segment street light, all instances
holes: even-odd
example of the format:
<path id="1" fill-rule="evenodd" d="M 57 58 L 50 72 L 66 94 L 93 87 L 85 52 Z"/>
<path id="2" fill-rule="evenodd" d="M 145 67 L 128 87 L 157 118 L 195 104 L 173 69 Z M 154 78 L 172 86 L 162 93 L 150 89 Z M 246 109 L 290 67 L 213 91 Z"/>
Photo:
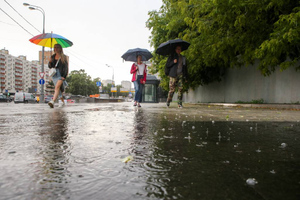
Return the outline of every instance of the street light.
<path id="1" fill-rule="evenodd" d="M 112 80 L 112 88 L 114 85 L 114 68 L 111 66 L 107 64 L 106 65 L 107 67 L 111 67 L 113 69 Z M 113 96 L 113 95 L 112 94 L 112 96 Z"/>
<path id="2" fill-rule="evenodd" d="M 24 6 L 29 6 L 29 9 L 32 10 L 36 10 L 40 11 L 43 15 L 43 34 L 45 34 L 45 12 L 41 7 L 33 5 L 27 3 L 23 3 Z M 40 102 L 44 103 L 44 84 L 42 84 L 41 87 Z M 43 45 L 42 50 L 42 57 L 41 72 L 44 73 L 44 48 L 45 48 Z"/>

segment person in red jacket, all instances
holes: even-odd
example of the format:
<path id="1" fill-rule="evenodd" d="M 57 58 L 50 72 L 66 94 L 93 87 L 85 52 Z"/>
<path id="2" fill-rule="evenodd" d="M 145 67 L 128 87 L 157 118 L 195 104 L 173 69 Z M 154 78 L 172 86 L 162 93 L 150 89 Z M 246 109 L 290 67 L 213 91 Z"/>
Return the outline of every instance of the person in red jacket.
<path id="1" fill-rule="evenodd" d="M 146 82 L 147 69 L 147 65 L 146 64 L 142 62 L 142 56 L 138 55 L 137 58 L 137 62 L 132 65 L 130 73 L 134 75 L 132 77 L 132 81 L 134 84 L 135 91 L 134 106 L 136 106 L 141 107 L 140 102 L 141 104 L 142 98 L 142 94 L 145 82 Z"/>

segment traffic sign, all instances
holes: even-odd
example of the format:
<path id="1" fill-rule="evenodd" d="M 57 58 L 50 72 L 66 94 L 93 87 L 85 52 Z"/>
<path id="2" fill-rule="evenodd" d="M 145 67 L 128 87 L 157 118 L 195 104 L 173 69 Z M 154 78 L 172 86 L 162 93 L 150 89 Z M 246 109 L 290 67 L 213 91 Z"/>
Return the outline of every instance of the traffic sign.
<path id="1" fill-rule="evenodd" d="M 101 86 L 101 82 L 99 81 L 97 82 L 96 83 L 97 86 Z"/>
<path id="2" fill-rule="evenodd" d="M 44 79 L 40 79 L 39 82 L 39 84 L 43 85 L 44 83 L 45 85 L 45 80 Z"/>
<path id="3" fill-rule="evenodd" d="M 45 74 L 44 72 L 39 72 L 39 75 L 41 79 L 43 79 Z"/>

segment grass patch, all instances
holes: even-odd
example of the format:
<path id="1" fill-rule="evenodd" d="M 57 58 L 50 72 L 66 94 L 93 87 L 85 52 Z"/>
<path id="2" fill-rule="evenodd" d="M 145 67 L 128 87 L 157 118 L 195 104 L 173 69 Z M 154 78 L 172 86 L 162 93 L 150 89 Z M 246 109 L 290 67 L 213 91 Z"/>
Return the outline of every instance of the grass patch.
<path id="1" fill-rule="evenodd" d="M 249 102 L 239 101 L 238 101 L 234 103 L 243 104 L 264 104 L 265 103 L 263 99 L 262 98 L 260 99 L 255 100 L 255 99 Z"/>

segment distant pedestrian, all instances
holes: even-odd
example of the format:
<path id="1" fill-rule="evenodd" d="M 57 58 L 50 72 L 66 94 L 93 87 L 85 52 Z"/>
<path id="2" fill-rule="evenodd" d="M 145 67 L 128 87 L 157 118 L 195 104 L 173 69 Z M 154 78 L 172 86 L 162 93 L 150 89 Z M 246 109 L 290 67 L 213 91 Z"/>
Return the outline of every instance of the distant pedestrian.
<path id="1" fill-rule="evenodd" d="M 140 102 L 141 104 L 142 98 L 142 96 L 144 85 L 146 81 L 147 70 L 147 66 L 146 64 L 142 62 L 142 56 L 138 55 L 137 58 L 137 62 L 132 65 L 130 73 L 134 75 L 132 77 L 132 81 L 134 84 L 135 91 L 134 106 L 136 106 L 141 107 Z"/>
<path id="2" fill-rule="evenodd" d="M 48 65 L 49 68 L 56 68 L 56 73 L 52 78 L 55 88 L 55 90 L 53 98 L 48 104 L 51 108 L 53 108 L 55 102 L 58 97 L 60 98 L 62 102 L 62 106 L 64 106 L 64 99 L 62 95 L 67 85 L 66 78 L 68 74 L 68 64 L 67 59 L 63 52 L 62 46 L 59 44 L 55 44 L 54 49 L 54 54 L 52 55 Z"/>
<path id="3" fill-rule="evenodd" d="M 169 107 L 171 100 L 172 102 L 173 95 L 176 89 L 177 86 L 178 88 L 178 107 L 182 109 L 182 104 L 183 86 L 183 82 L 187 80 L 188 79 L 187 66 L 186 58 L 185 57 L 181 55 L 181 46 L 177 46 L 173 55 L 169 56 L 165 68 L 166 75 L 170 77 L 169 86 L 169 91 L 167 101 L 166 103 L 168 107 Z"/>

